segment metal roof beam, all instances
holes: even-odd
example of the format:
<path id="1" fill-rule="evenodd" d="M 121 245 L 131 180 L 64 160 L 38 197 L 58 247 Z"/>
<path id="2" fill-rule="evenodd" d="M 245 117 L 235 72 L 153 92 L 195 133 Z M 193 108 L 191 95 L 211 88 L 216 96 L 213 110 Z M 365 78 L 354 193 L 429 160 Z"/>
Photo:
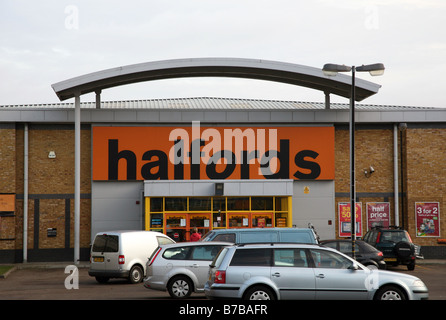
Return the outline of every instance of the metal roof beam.
<path id="1" fill-rule="evenodd" d="M 271 81 L 300 86 L 322 91 L 327 94 L 334 94 L 349 98 L 351 93 L 351 76 L 339 74 L 335 77 L 329 77 L 323 74 L 322 69 L 282 62 L 251 59 L 229 58 L 195 58 L 193 59 L 179 59 L 142 63 L 104 70 L 80 76 L 56 83 L 51 86 L 61 101 L 74 97 L 76 92 L 83 94 L 114 87 L 138 82 L 187 77 L 231 77 Z M 378 92 L 380 85 L 360 79 L 356 79 L 356 101 L 360 101 Z"/>

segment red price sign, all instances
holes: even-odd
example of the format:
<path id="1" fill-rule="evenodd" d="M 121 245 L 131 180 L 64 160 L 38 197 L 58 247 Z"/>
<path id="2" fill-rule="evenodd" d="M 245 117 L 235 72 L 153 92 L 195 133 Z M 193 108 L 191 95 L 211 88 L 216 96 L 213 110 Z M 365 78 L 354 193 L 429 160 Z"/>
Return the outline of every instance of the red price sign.
<path id="1" fill-rule="evenodd" d="M 351 237 L 351 220 L 350 203 L 338 203 L 339 223 L 339 237 Z M 356 232 L 356 236 L 362 236 L 362 203 L 358 202 L 354 204 L 357 206 L 355 212 Z"/>
<path id="2" fill-rule="evenodd" d="M 367 218 L 367 229 L 369 230 L 374 227 L 388 228 L 390 224 L 390 202 L 375 202 L 366 204 Z"/>
<path id="3" fill-rule="evenodd" d="M 438 202 L 415 202 L 416 236 L 419 237 L 440 237 L 440 208 Z"/>

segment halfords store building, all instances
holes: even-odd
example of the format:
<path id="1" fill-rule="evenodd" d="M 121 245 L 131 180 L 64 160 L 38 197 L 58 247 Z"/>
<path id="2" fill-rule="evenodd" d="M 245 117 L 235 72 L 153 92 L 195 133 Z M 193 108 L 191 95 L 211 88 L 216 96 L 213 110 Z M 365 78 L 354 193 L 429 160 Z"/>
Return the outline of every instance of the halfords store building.
<path id="1" fill-rule="evenodd" d="M 349 104 L 330 104 L 329 93 L 349 97 L 351 78 L 339 75 L 333 79 L 327 77 L 318 69 L 283 63 L 244 59 L 189 59 L 142 64 L 108 70 L 72 79 L 52 85 L 61 100 L 75 97 L 75 102 L 46 105 L 0 106 L 0 263 L 31 261 L 67 261 L 88 260 L 91 239 L 98 232 L 119 229 L 152 230 L 166 233 L 177 241 L 189 241 L 191 228 L 197 227 L 202 234 L 212 229 L 251 227 L 307 227 L 312 224 L 322 239 L 349 237 L 350 166 L 349 161 Z M 444 195 L 446 191 L 446 109 L 357 104 L 356 109 L 355 157 L 357 234 L 360 238 L 373 226 L 399 225 L 407 230 L 426 258 L 445 258 Z M 184 76 L 234 76 L 284 82 L 320 90 L 326 93 L 325 103 L 314 103 L 216 98 L 195 98 L 131 101 L 100 101 L 100 90 L 123 84 Z M 358 101 L 378 92 L 379 86 L 360 80 L 356 83 Z M 80 95 L 96 91 L 97 102 L 80 102 Z"/>

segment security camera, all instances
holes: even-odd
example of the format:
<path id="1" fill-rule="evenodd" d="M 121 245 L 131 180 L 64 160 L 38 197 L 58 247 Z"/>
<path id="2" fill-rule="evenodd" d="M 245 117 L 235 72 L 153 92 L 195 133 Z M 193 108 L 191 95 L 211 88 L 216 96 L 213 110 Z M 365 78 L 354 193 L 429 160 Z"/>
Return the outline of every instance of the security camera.
<path id="1" fill-rule="evenodd" d="M 368 169 L 364 169 L 364 173 L 367 178 L 369 178 L 375 171 L 375 170 L 371 165 Z"/>

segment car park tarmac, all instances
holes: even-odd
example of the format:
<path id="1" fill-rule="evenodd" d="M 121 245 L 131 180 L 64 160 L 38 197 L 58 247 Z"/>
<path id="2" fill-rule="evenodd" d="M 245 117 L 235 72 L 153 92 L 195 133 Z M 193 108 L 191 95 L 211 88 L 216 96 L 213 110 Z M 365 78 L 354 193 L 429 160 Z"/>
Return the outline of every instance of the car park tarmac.
<path id="1" fill-rule="evenodd" d="M 167 292 L 151 292 L 144 288 L 142 284 L 131 284 L 125 279 L 111 279 L 108 283 L 100 284 L 92 277 L 88 275 L 88 268 L 84 267 L 78 267 L 78 289 L 74 289 L 73 279 L 67 284 L 73 288 L 69 289 L 66 288 L 66 282 L 67 278 L 72 276 L 72 273 L 65 273 L 65 267 L 61 267 L 57 268 L 27 268 L 15 270 L 6 279 L 0 280 L 0 300 L 112 300 L 116 299 L 120 300 L 157 299 L 170 298 Z"/>
<path id="2" fill-rule="evenodd" d="M 108 283 L 102 284 L 97 283 L 94 277 L 88 276 L 88 263 L 78 266 L 78 289 L 75 288 L 76 281 L 73 276 L 73 272 L 65 269 L 70 263 L 47 264 L 21 264 L 5 278 L 0 280 L 0 300 L 158 300 L 171 299 L 167 292 L 148 290 L 142 284 L 131 284 L 124 279 L 111 279 Z M 417 261 L 417 265 L 414 271 L 409 271 L 403 266 L 387 268 L 391 271 L 401 272 L 417 276 L 426 284 L 429 290 L 429 300 L 446 300 L 446 259 L 434 261 L 424 260 Z M 206 300 L 205 294 L 192 294 L 189 300 Z"/>

